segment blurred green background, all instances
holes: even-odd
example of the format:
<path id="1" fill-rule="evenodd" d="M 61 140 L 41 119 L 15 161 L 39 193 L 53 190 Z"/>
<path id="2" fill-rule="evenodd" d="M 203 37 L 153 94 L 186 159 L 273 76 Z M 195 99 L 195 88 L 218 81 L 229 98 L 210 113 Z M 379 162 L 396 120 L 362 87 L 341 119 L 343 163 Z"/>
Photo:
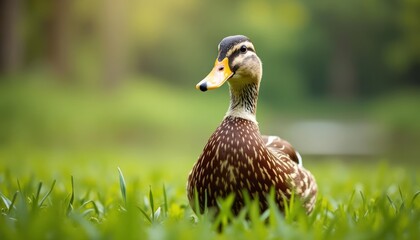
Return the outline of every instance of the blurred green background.
<path id="1" fill-rule="evenodd" d="M 100 173 L 101 168 L 121 166 L 148 169 L 147 165 L 162 162 L 174 167 L 189 166 L 181 171 L 186 175 L 212 132 L 221 121 L 228 106 L 229 96 L 226 86 L 216 91 L 201 93 L 193 88 L 209 71 L 217 55 L 217 43 L 227 35 L 242 34 L 251 38 L 263 63 L 264 71 L 260 95 L 258 115 L 261 131 L 289 139 L 306 158 L 371 159 L 413 163 L 418 163 L 420 136 L 420 0 L 387 1 L 375 0 L 334 1 L 330 0 L 233 1 L 105 0 L 80 1 L 70 0 L 6 0 L 1 2 L 0 83 L 0 159 L 2 166 L 17 167 L 31 172 L 36 165 L 39 171 L 48 172 L 60 167 L 71 172 L 82 167 Z"/>

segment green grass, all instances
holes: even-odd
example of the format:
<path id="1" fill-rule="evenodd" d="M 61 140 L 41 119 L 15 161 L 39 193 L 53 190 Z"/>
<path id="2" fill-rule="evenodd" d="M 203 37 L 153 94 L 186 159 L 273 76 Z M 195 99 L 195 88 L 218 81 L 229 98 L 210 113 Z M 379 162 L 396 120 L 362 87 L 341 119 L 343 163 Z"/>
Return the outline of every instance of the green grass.
<path id="1" fill-rule="evenodd" d="M 306 215 L 298 202 L 290 202 L 283 215 L 274 207 L 275 203 L 266 213 L 259 213 L 258 204 L 251 201 L 239 216 L 234 217 L 230 211 L 231 198 L 220 201 L 221 214 L 214 219 L 210 211 L 197 217 L 188 205 L 184 190 L 186 176 L 178 175 L 178 180 L 165 182 L 153 181 L 148 169 L 128 172 L 132 180 L 126 181 L 121 170 L 106 173 L 106 177 L 114 180 L 109 182 L 99 178 L 93 183 L 84 178 L 79 179 L 69 176 L 58 180 L 50 179 L 43 182 L 36 176 L 26 179 L 15 178 L 13 171 L 3 170 L 0 174 L 1 211 L 0 224 L 0 238 L 5 239 L 41 238 L 68 239 L 103 239 L 114 238 L 157 239 L 239 239 L 275 239 L 279 238 L 290 239 L 415 239 L 420 233 L 420 190 L 419 171 L 377 163 L 362 165 L 340 163 L 321 162 L 317 164 L 313 163 L 310 166 L 318 180 L 320 191 L 315 209 L 310 215 Z M 164 166 L 155 166 L 154 171 L 171 172 Z M 135 175 L 143 175 L 142 179 L 150 179 L 147 183 Z M 221 224 L 224 228 L 220 234 L 217 230 Z M 189 168 L 185 163 L 182 167 Z M 179 175 L 183 172 L 178 168 Z"/>
<path id="2" fill-rule="evenodd" d="M 106 92 L 74 86 L 56 86 L 35 79 L 2 83 L 0 93 L 0 239 L 417 239 L 420 235 L 420 169 L 415 155 L 410 155 L 413 160 L 404 162 L 399 159 L 339 159 L 313 159 L 304 155 L 304 164 L 315 175 L 320 190 L 316 207 L 310 215 L 306 215 L 297 202 L 292 202 L 282 214 L 274 207 L 263 213 L 259 213 L 257 203 L 250 201 L 240 216 L 234 217 L 230 211 L 231 198 L 220 200 L 221 214 L 215 218 L 210 211 L 197 216 L 189 206 L 185 189 L 188 174 L 209 136 L 223 116 L 227 106 L 227 91 L 204 93 L 194 92 L 192 83 L 191 90 L 181 90 L 157 83 L 151 79 L 143 79 L 114 92 Z M 259 109 L 259 119 L 263 128 L 270 120 L 269 111 L 262 105 Z M 223 225 L 222 232 L 217 231 Z"/>

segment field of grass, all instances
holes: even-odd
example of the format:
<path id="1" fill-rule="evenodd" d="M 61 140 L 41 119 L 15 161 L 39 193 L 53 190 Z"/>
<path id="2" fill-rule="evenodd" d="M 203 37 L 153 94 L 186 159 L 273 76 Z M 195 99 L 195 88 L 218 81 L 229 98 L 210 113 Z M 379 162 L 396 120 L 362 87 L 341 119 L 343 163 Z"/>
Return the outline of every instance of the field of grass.
<path id="1" fill-rule="evenodd" d="M 1 211 L 0 224 L 0 239 L 171 239 L 318 239 L 416 239 L 420 233 L 420 200 L 419 171 L 402 167 L 391 166 L 384 163 L 365 164 L 361 165 L 324 161 L 307 164 L 317 178 L 320 189 L 316 207 L 313 213 L 307 216 L 296 202 L 292 203 L 284 214 L 279 213 L 275 207 L 262 214 L 258 213 L 258 205 L 251 202 L 241 215 L 235 218 L 229 211 L 229 200 L 221 201 L 222 213 L 214 220 L 210 212 L 201 216 L 196 216 L 188 205 L 185 193 L 186 175 L 190 167 L 186 164 L 176 167 L 172 164 L 160 164 L 144 166 L 139 162 L 121 170 L 101 167 L 88 166 L 92 169 L 81 168 L 73 172 L 56 172 L 56 178 L 37 175 L 16 177 L 15 170 L 3 169 L 0 174 Z M 224 230 L 219 234 L 216 227 L 222 223 Z M 250 218 L 244 217 L 248 213 Z"/>
<path id="2" fill-rule="evenodd" d="M 210 211 L 197 217 L 187 203 L 185 188 L 188 174 L 209 135 L 217 125 L 224 113 L 227 99 L 226 93 L 211 94 L 198 98 L 193 93 L 171 92 L 169 87 L 145 81 L 125 89 L 123 93 L 93 93 L 89 91 L 62 90 L 37 84 L 26 84 L 24 88 L 18 84 L 3 85 L 0 91 L 0 210 L 0 239 L 417 239 L 420 235 L 420 169 L 415 160 L 403 163 L 380 157 L 372 159 L 314 158 L 304 156 L 304 164 L 316 177 L 320 189 L 316 207 L 309 216 L 304 213 L 297 202 L 292 202 L 283 215 L 274 206 L 264 213 L 259 213 L 257 205 L 251 201 L 238 217 L 233 217 L 229 210 L 230 199 L 220 200 L 221 214 L 214 219 Z M 264 122 L 266 114 L 264 107 L 259 110 L 261 114 L 260 122 Z M 209 114 L 196 114 L 198 109 Z M 223 231 L 217 231 L 221 224 Z"/>

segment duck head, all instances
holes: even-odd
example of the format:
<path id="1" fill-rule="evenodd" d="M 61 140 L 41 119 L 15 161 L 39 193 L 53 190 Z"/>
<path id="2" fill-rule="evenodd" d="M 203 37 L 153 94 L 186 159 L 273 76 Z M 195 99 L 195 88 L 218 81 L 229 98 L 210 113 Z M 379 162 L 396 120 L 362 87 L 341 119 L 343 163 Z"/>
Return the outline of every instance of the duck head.
<path id="1" fill-rule="evenodd" d="M 228 81 L 231 87 L 238 87 L 249 84 L 255 84 L 259 85 L 262 75 L 262 62 L 256 54 L 254 46 L 248 37 L 241 35 L 225 37 L 218 45 L 218 55 L 213 68 L 209 74 L 201 81 L 196 86 L 196 88 L 202 91 L 212 90 L 218 88 Z"/>

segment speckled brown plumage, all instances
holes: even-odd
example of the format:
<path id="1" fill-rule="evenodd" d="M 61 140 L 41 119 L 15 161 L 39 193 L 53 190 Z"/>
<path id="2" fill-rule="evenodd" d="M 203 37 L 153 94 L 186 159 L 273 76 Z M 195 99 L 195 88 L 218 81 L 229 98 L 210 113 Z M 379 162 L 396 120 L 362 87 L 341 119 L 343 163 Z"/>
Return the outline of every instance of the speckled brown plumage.
<path id="1" fill-rule="evenodd" d="M 261 135 L 255 117 L 259 85 L 261 78 L 261 73 L 253 74 L 261 65 L 248 38 L 241 36 L 234 36 L 223 39 L 219 47 L 219 53 L 218 60 L 215 65 L 215 69 L 219 71 L 226 70 L 219 66 L 224 58 L 230 59 L 224 63 L 224 68 L 237 70 L 230 74 L 224 74 L 229 83 L 231 95 L 231 102 L 227 115 L 208 141 L 195 165 L 189 175 L 187 185 L 187 194 L 191 205 L 195 210 L 194 202 L 195 190 L 197 192 L 199 208 L 202 212 L 206 203 L 208 208 L 217 207 L 216 199 L 226 197 L 232 193 L 236 196 L 231 210 L 237 214 L 244 205 L 244 190 L 253 198 L 258 197 L 261 210 L 267 209 L 268 205 L 266 198 L 271 189 L 275 189 L 275 196 L 279 208 L 283 210 L 283 198 L 289 199 L 293 191 L 301 200 L 307 212 L 311 212 L 315 203 L 317 188 L 315 180 L 311 173 L 302 166 L 300 157 L 289 143 L 277 137 Z M 208 77 L 196 86 L 203 91 L 207 90 L 207 81 L 214 81 Z M 245 46 L 253 51 L 242 51 L 241 47 Z M 259 61 L 256 63 L 249 63 L 249 61 Z"/>

